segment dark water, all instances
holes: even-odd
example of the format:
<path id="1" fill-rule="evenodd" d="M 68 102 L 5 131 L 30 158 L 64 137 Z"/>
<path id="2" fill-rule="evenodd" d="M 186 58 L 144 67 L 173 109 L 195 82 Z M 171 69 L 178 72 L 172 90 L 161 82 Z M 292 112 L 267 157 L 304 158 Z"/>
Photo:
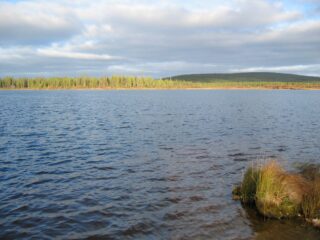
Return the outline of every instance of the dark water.
<path id="1" fill-rule="evenodd" d="M 0 239 L 80 239 L 84 238 L 99 239 L 320 239 L 320 232 L 299 220 L 266 220 L 251 209 L 244 208 L 231 197 L 232 186 L 240 181 L 244 170 L 252 161 L 274 157 L 283 159 L 288 168 L 297 163 L 320 163 L 320 91 L 215 91 L 0 91 Z"/>

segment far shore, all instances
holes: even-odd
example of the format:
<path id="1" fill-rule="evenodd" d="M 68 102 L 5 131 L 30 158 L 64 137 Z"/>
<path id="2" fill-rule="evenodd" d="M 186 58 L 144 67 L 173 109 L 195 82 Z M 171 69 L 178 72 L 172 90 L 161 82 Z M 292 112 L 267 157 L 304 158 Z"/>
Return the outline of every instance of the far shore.
<path id="1" fill-rule="evenodd" d="M 285 90 L 320 90 L 320 79 L 303 76 L 276 74 L 260 74 L 241 75 L 225 75 L 221 76 L 213 75 L 208 79 L 202 76 L 198 76 L 189 80 L 155 79 L 151 77 L 120 76 L 102 77 L 49 77 L 27 78 L 20 78 L 8 77 L 0 78 L 0 89 L 7 90 L 274 90 L 278 89 Z M 184 77 L 188 79 L 189 76 Z"/>
<path id="2" fill-rule="evenodd" d="M 293 87 L 244 87 L 206 87 L 180 88 L 144 88 L 138 87 L 140 88 L 135 88 L 129 87 L 131 88 L 0 88 L 0 91 L 34 91 L 43 90 L 47 91 L 64 90 L 75 90 L 79 91 L 92 90 L 98 91 L 119 90 L 313 90 L 317 91 L 320 90 L 320 86 L 319 88 L 308 88 L 300 87 L 302 88 L 297 87 L 293 88 Z"/>

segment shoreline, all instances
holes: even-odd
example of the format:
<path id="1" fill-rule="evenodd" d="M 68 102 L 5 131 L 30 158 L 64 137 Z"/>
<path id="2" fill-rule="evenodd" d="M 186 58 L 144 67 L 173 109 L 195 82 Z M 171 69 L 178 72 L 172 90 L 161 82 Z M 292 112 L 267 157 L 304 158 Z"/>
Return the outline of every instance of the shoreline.
<path id="1" fill-rule="evenodd" d="M 38 91 L 44 90 L 46 91 L 66 90 L 86 91 L 84 90 L 100 91 L 121 90 L 304 90 L 319 91 L 320 87 L 318 88 L 297 88 L 292 88 L 270 87 L 198 87 L 200 88 L 195 87 L 193 88 L 0 88 L 0 91 L 29 91 L 27 90 L 34 91 Z"/>

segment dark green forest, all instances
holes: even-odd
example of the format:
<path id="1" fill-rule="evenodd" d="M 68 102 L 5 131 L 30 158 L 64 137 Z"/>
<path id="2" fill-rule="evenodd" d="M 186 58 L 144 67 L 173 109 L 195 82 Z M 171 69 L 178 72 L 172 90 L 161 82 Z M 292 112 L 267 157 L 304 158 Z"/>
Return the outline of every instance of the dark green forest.
<path id="1" fill-rule="evenodd" d="M 194 74 L 182 75 L 174 76 L 170 78 L 165 78 L 168 79 L 177 80 L 192 81 L 196 82 L 198 81 L 205 82 L 226 81 L 245 81 L 258 82 L 256 81 L 265 82 L 320 82 L 320 77 L 305 76 L 301 75 L 281 73 L 265 72 L 245 72 L 243 73 L 226 73 L 218 74 L 220 73 L 208 74 Z"/>

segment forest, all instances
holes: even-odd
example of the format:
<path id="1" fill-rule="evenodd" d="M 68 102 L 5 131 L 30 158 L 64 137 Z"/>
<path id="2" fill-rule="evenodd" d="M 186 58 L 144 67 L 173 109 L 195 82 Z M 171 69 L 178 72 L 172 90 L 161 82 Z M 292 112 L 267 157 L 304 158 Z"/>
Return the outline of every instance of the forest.
<path id="1" fill-rule="evenodd" d="M 6 77 L 0 78 L 0 89 L 194 89 L 212 89 L 247 88 L 285 89 L 320 89 L 320 78 L 315 78 L 304 76 L 299 77 L 298 75 L 270 75 L 269 77 L 256 75 L 232 75 L 214 75 L 214 77 L 206 75 L 187 75 L 161 79 L 155 79 L 151 77 L 121 76 L 90 77 L 86 76 L 78 77 L 41 77 L 27 78 L 23 77 L 19 78 L 11 77 Z M 273 78 L 270 76 L 277 76 Z"/>

